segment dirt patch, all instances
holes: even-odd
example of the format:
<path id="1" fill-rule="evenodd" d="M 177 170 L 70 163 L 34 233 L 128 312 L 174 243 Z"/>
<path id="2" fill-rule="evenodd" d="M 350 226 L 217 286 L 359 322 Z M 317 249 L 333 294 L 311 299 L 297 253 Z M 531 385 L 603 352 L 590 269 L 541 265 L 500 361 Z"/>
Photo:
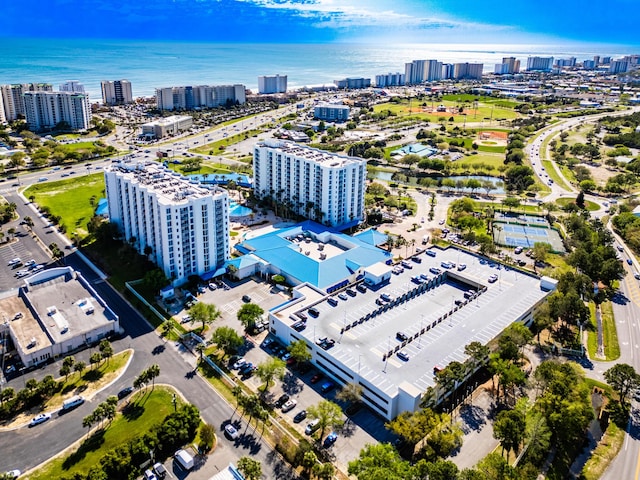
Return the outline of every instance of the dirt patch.
<path id="1" fill-rule="evenodd" d="M 503 131 L 483 131 L 478 133 L 478 140 L 499 140 L 506 141 L 507 139 L 508 133 Z"/>
<path id="2" fill-rule="evenodd" d="M 605 166 L 594 166 L 586 164 L 580 164 L 584 166 L 589 169 L 594 180 L 597 185 L 604 186 L 608 179 L 620 173 L 616 170 Z"/>

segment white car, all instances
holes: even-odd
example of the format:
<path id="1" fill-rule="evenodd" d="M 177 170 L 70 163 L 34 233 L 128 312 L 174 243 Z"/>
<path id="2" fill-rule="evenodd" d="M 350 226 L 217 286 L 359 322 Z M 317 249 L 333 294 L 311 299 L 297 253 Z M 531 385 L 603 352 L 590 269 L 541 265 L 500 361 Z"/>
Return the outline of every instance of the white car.
<path id="1" fill-rule="evenodd" d="M 38 425 L 47 421 L 51 418 L 51 414 L 47 413 L 41 413 L 32 419 L 29 424 L 29 427 L 32 427 Z"/>
<path id="2" fill-rule="evenodd" d="M 224 428 L 225 432 L 230 439 L 235 440 L 239 437 L 239 433 L 237 429 L 232 425 L 231 424 L 227 424 Z"/>
<path id="3" fill-rule="evenodd" d="M 9 478 L 17 478 L 21 475 L 21 471 L 17 469 L 13 469 L 15 470 L 8 471 L 4 474 Z"/>
<path id="4" fill-rule="evenodd" d="M 291 410 L 297 405 L 297 401 L 295 399 L 291 399 L 284 403 L 284 404 L 281 409 L 283 413 L 289 412 Z"/>
<path id="5" fill-rule="evenodd" d="M 246 360 L 244 358 L 240 358 L 233 364 L 232 368 L 236 370 L 240 369 L 242 367 L 246 364 Z"/>

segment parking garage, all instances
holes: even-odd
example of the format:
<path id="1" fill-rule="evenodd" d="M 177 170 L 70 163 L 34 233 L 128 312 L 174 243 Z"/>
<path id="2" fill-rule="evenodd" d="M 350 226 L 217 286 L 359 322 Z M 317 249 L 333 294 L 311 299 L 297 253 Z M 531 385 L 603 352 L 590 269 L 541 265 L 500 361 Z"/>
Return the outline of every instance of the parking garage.
<path id="1" fill-rule="evenodd" d="M 442 250 L 434 248 L 394 267 L 392 278 L 381 286 L 358 284 L 348 286 L 330 295 L 310 285 L 302 285 L 295 289 L 293 300 L 270 311 L 271 330 L 286 343 L 304 338 L 313 356 L 312 361 L 328 375 L 340 384 L 355 382 L 363 386 L 363 400 L 375 411 L 389 420 L 404 411 L 413 411 L 418 407 L 422 393 L 434 383 L 434 368 L 444 367 L 452 361 L 465 361 L 464 346 L 473 341 L 487 343 L 514 321 L 529 323 L 535 306 L 541 302 L 549 292 L 542 289 L 538 277 L 488 261 L 479 256 L 454 248 Z"/>

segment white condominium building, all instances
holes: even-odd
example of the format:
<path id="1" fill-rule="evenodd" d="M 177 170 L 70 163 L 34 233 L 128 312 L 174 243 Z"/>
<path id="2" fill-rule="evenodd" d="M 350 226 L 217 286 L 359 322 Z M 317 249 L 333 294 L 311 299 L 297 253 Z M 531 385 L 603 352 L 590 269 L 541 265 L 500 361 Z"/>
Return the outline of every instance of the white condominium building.
<path id="1" fill-rule="evenodd" d="M 482 79 L 483 69 L 484 65 L 481 63 L 457 63 L 453 65 L 453 79 L 459 79 L 480 80 Z"/>
<path id="2" fill-rule="evenodd" d="M 527 71 L 541 71 L 546 72 L 551 71 L 554 61 L 554 57 L 542 57 L 535 56 L 527 58 Z"/>
<path id="3" fill-rule="evenodd" d="M 442 62 L 435 60 L 415 60 L 410 63 L 405 63 L 405 84 L 410 85 L 418 84 L 429 81 L 437 81 L 442 79 Z"/>
<path id="4" fill-rule="evenodd" d="M 254 181 L 254 195 L 258 198 L 269 197 L 277 203 L 286 205 L 295 213 L 333 227 L 339 227 L 354 221 L 361 221 L 364 217 L 364 198 L 366 183 L 366 159 L 338 155 L 289 142 L 273 141 L 265 141 L 257 144 L 254 149 L 253 169 Z"/>
<path id="5" fill-rule="evenodd" d="M 184 283 L 190 275 L 201 275 L 220 267 L 229 257 L 230 246 L 229 225 L 229 199 L 226 191 L 218 187 L 203 187 L 155 162 L 140 163 L 121 162 L 110 165 L 104 172 L 110 219 L 118 228 L 125 240 L 132 242 L 141 254 L 147 254 L 159 266 L 175 286 Z"/>
<path id="6" fill-rule="evenodd" d="M 41 131 L 53 129 L 62 122 L 66 122 L 72 130 L 86 130 L 90 128 L 91 112 L 88 95 L 83 93 L 61 92 L 27 92 L 23 94 L 26 120 L 31 131 Z"/>
<path id="7" fill-rule="evenodd" d="M 2 92 L 0 92 L 0 124 L 4 124 L 8 122 L 7 121 L 4 109 L 4 103 L 3 99 Z"/>
<path id="8" fill-rule="evenodd" d="M 69 80 L 59 86 L 60 91 L 80 93 L 84 93 L 85 91 L 84 85 L 77 80 Z"/>
<path id="9" fill-rule="evenodd" d="M 395 73 L 381 74 L 375 76 L 375 81 L 376 87 L 382 88 L 392 86 L 403 86 L 405 83 L 405 74 L 399 72 Z"/>
<path id="10" fill-rule="evenodd" d="M 25 115 L 25 105 L 23 95 L 25 92 L 44 91 L 52 91 L 53 89 L 51 84 L 39 83 L 31 83 L 29 84 L 22 84 L 0 85 L 0 96 L 2 96 L 2 102 L 6 121 L 10 122 L 16 120 L 19 115 Z"/>
<path id="11" fill-rule="evenodd" d="M 279 74 L 272 76 L 258 76 L 258 90 L 259 94 L 265 94 L 286 93 L 287 89 L 287 75 L 280 75 Z"/>
<path id="12" fill-rule="evenodd" d="M 206 85 L 196 86 L 185 86 L 161 88 L 156 89 L 156 101 L 159 110 L 192 110 L 198 108 L 211 108 L 233 104 L 244 104 L 246 100 L 246 86 L 239 84 L 229 85 L 210 86 Z"/>
<path id="13" fill-rule="evenodd" d="M 111 81 L 107 80 L 101 81 L 101 86 L 103 102 L 106 105 L 119 105 L 131 103 L 133 102 L 131 83 L 127 80 L 123 79 L 121 80 L 115 80 Z"/>

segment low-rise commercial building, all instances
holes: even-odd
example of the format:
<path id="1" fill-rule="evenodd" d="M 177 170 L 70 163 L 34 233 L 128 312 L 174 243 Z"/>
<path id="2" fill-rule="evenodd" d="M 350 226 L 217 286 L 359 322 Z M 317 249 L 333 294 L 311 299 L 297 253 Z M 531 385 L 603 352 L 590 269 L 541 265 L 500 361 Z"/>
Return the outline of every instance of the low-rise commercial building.
<path id="1" fill-rule="evenodd" d="M 193 119 L 191 116 L 183 115 L 174 115 L 151 122 L 146 123 L 142 125 L 142 135 L 146 137 L 159 139 L 169 135 L 176 135 L 187 130 L 193 126 Z"/>
<path id="2" fill-rule="evenodd" d="M 349 120 L 350 108 L 346 105 L 323 102 L 314 107 L 314 118 L 320 120 L 331 122 L 343 122 Z"/>
<path id="3" fill-rule="evenodd" d="M 0 312 L 19 358 L 26 367 L 35 366 L 64 356 L 78 349 L 96 344 L 103 338 L 120 331 L 119 318 L 96 292 L 88 281 L 70 267 L 58 267 L 39 272 L 26 279 L 24 285 L 16 291 L 6 292 L 0 297 Z"/>

